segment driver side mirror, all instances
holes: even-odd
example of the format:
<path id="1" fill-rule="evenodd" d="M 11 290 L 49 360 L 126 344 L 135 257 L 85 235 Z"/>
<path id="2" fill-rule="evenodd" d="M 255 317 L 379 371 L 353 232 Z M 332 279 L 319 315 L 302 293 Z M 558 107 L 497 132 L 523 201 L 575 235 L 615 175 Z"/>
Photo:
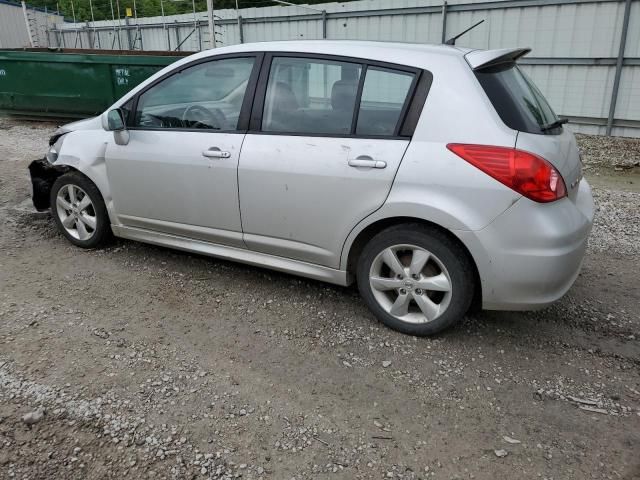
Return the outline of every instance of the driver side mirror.
<path id="1" fill-rule="evenodd" d="M 122 110 L 118 108 L 107 111 L 102 116 L 102 125 L 105 131 L 113 131 L 115 143 L 119 145 L 127 145 L 129 141 L 129 133 L 126 127 Z"/>
<path id="2" fill-rule="evenodd" d="M 109 110 L 106 114 L 106 118 L 103 118 L 103 128 L 108 131 L 120 131 L 125 130 L 125 125 L 123 113 L 120 109 Z"/>

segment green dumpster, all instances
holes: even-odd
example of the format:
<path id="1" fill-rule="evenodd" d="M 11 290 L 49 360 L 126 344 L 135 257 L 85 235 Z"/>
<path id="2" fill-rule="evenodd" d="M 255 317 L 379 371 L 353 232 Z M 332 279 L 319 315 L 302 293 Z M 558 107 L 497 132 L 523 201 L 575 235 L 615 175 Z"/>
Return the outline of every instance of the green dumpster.
<path id="1" fill-rule="evenodd" d="M 7 114 L 22 115 L 33 117 L 65 117 L 78 118 L 96 115 L 102 112 L 119 98 L 160 69 L 185 56 L 185 52 L 147 52 L 88 50 L 78 50 L 16 49 L 14 50 L 0 50 L 0 112 Z"/>

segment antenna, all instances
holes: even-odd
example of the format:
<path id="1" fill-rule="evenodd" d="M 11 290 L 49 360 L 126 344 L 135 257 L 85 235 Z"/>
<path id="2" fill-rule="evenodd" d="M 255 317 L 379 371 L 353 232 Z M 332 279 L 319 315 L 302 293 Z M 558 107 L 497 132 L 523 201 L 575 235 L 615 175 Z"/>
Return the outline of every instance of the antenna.
<path id="1" fill-rule="evenodd" d="M 485 21 L 484 19 L 483 19 L 470 27 L 459 34 L 449 39 L 444 42 L 445 45 L 455 45 L 455 43 L 457 39 L 476 27 Z"/>

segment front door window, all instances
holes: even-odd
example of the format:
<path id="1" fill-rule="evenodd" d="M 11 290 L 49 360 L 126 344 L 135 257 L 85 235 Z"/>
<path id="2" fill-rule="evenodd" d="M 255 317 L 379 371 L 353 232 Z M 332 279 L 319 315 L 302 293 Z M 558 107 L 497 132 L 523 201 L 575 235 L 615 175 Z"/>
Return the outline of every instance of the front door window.
<path id="1" fill-rule="evenodd" d="M 240 57 L 242 58 L 225 59 L 202 63 L 182 70 L 149 89 L 139 97 L 134 123 L 134 127 L 149 129 L 200 129 L 216 131 L 236 131 L 249 79 L 255 62 L 255 57 Z"/>

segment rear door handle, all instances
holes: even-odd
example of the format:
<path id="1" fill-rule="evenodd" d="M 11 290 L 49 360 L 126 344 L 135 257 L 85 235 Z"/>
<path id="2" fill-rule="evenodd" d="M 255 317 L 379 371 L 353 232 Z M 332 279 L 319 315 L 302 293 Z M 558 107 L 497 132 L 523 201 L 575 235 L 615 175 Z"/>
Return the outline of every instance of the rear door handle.
<path id="1" fill-rule="evenodd" d="M 209 158 L 220 158 L 224 159 L 232 157 L 231 156 L 230 152 L 226 151 L 222 151 L 217 147 L 211 147 L 211 148 L 202 152 L 202 155 Z"/>
<path id="2" fill-rule="evenodd" d="M 385 161 L 375 160 L 368 156 L 361 156 L 354 159 L 350 159 L 348 162 L 349 166 L 354 167 L 374 168 L 381 169 L 385 168 L 387 165 Z"/>

